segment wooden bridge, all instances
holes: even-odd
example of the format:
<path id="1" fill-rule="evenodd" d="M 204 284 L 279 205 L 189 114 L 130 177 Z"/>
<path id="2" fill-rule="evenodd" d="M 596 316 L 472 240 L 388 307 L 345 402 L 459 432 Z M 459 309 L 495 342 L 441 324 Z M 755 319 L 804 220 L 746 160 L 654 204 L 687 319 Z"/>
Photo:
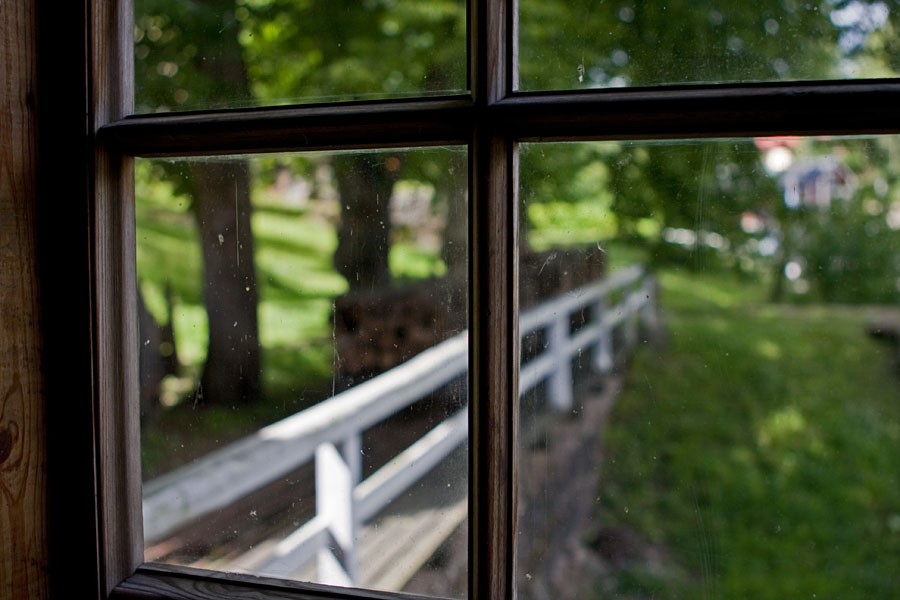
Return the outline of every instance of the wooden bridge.
<path id="1" fill-rule="evenodd" d="M 232 504 L 312 461 L 315 466 L 315 515 L 286 536 L 266 540 L 238 556 L 202 563 L 208 568 L 348 586 L 400 590 L 468 515 L 466 486 L 427 485 L 429 478 L 445 483 L 441 468 L 465 473 L 468 414 L 466 407 L 451 415 L 373 473 L 362 480 L 362 433 L 467 373 L 468 335 L 464 332 L 446 340 L 385 373 L 259 431 L 144 485 L 143 504 L 144 534 L 147 545 L 166 539 L 185 527 Z M 548 407 L 556 411 L 568 411 L 573 406 L 572 358 L 590 348 L 594 367 L 603 373 L 612 369 L 616 342 L 629 349 L 636 343 L 638 320 L 653 328 L 656 322 L 655 280 L 633 265 L 595 283 L 573 290 L 524 312 L 520 318 L 521 337 L 541 332 L 542 349 L 520 366 L 520 394 L 546 381 Z M 582 313 L 585 323 L 573 329 L 573 315 Z M 375 519 L 390 504 L 391 517 Z M 412 494 L 413 487 L 431 491 Z"/>

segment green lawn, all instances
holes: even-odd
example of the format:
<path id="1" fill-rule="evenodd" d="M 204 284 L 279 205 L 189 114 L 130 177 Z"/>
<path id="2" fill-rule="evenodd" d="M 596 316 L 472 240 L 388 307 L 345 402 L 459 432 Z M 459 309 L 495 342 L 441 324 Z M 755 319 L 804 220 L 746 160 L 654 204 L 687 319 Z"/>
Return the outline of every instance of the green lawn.
<path id="1" fill-rule="evenodd" d="M 895 349 L 869 338 L 865 333 L 866 309 L 822 305 L 798 306 L 764 304 L 765 289 L 724 276 L 688 274 L 670 271 L 660 275 L 668 339 L 662 350 L 641 349 L 628 371 L 626 387 L 613 412 L 606 436 L 596 519 L 604 527 L 629 529 L 664 558 L 653 565 L 624 561 L 615 576 L 619 597 L 760 599 L 813 598 L 894 598 L 900 588 L 900 380 L 889 366 Z"/>

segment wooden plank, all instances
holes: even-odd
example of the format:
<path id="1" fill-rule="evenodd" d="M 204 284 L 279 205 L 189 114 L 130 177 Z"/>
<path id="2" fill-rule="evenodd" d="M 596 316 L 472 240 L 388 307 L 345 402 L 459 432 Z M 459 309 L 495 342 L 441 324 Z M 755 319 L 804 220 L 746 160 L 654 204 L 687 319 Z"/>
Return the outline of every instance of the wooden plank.
<path id="1" fill-rule="evenodd" d="M 427 508 L 411 514 L 386 517 L 385 524 L 378 528 L 366 528 L 365 532 L 375 534 L 372 539 L 362 539 L 360 546 L 367 551 L 362 557 L 362 585 L 371 589 L 386 590 L 402 589 L 407 583 L 428 561 L 438 549 L 465 520 L 467 515 L 467 500 L 463 498 L 449 506 Z"/>
<path id="2" fill-rule="evenodd" d="M 36 266 L 37 244 L 35 222 L 37 162 L 35 103 L 37 49 L 35 5 L 27 0 L 3 0 L 0 10 L 0 113 L 0 292 L 0 419 L 0 598 L 40 598 L 48 596 L 45 467 L 46 456 L 44 400 L 41 355 L 39 291 Z"/>

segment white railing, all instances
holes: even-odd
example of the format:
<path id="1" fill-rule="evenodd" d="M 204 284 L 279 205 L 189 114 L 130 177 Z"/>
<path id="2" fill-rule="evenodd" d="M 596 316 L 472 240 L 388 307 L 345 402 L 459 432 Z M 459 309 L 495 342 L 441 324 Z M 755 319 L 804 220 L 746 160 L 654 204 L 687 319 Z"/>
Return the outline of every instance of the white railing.
<path id="1" fill-rule="evenodd" d="M 226 506 L 314 459 L 316 479 L 316 516 L 278 543 L 257 568 L 262 572 L 288 574 L 316 557 L 319 581 L 339 585 L 355 585 L 358 581 L 357 534 L 361 527 L 466 440 L 468 428 L 467 408 L 459 410 L 361 482 L 361 438 L 362 432 L 464 374 L 468 366 L 468 335 L 465 331 L 425 351 L 406 362 L 363 383 L 145 484 L 143 495 L 144 536 L 148 542 L 158 541 L 198 518 Z M 520 314 L 521 336 L 545 330 L 546 349 L 520 367 L 520 395 L 547 379 L 548 404 L 555 410 L 570 410 L 573 403 L 571 359 L 583 349 L 592 348 L 594 366 L 602 372 L 612 369 L 614 330 L 621 325 L 626 348 L 636 343 L 638 318 L 649 328 L 656 327 L 655 282 L 636 265 L 618 271 L 603 280 L 566 293 Z M 591 319 L 572 334 L 572 314 L 590 308 Z"/>

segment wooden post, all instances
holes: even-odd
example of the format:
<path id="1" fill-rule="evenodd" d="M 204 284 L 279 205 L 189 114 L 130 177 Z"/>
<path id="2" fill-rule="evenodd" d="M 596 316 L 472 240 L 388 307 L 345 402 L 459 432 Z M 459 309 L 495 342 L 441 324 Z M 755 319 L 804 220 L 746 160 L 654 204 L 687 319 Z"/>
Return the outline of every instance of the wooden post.
<path id="1" fill-rule="evenodd" d="M 643 291 L 646 296 L 644 304 L 641 311 L 641 321 L 644 337 L 648 340 L 653 340 L 659 333 L 659 329 L 660 325 L 659 320 L 657 296 L 658 292 L 658 282 L 653 276 L 648 276 L 645 280 Z"/>
<path id="2" fill-rule="evenodd" d="M 624 331 L 624 347 L 626 351 L 630 353 L 636 346 L 638 337 L 638 312 L 631 297 L 627 296 L 623 302 L 623 307 L 626 312 L 623 325 Z"/>
<path id="3" fill-rule="evenodd" d="M 317 513 L 327 520 L 329 530 L 341 553 L 340 561 L 329 548 L 320 549 L 317 559 L 318 577 L 320 583 L 344 586 L 354 586 L 357 580 L 357 560 L 355 544 L 356 535 L 353 496 L 354 487 L 352 470 L 332 443 L 324 443 L 317 447 L 315 456 L 316 504 Z"/>
<path id="4" fill-rule="evenodd" d="M 613 367 L 613 348 L 612 333 L 611 329 L 603 324 L 606 314 L 607 303 L 605 297 L 601 297 L 594 305 L 593 310 L 593 320 L 603 327 L 593 351 L 593 365 L 596 370 L 601 373 L 607 373 L 611 371 Z"/>
<path id="5" fill-rule="evenodd" d="M 553 410 L 560 412 L 571 410 L 573 403 L 573 384 L 570 358 L 567 347 L 570 325 L 568 312 L 562 312 L 549 328 L 549 343 L 547 351 L 555 358 L 555 370 L 550 379 L 548 392 L 550 405 Z"/>
<path id="6" fill-rule="evenodd" d="M 341 449 L 341 453 L 349 469 L 350 473 L 352 486 L 354 487 L 360 483 L 362 472 L 362 437 L 360 433 L 356 432 L 344 440 Z"/>

